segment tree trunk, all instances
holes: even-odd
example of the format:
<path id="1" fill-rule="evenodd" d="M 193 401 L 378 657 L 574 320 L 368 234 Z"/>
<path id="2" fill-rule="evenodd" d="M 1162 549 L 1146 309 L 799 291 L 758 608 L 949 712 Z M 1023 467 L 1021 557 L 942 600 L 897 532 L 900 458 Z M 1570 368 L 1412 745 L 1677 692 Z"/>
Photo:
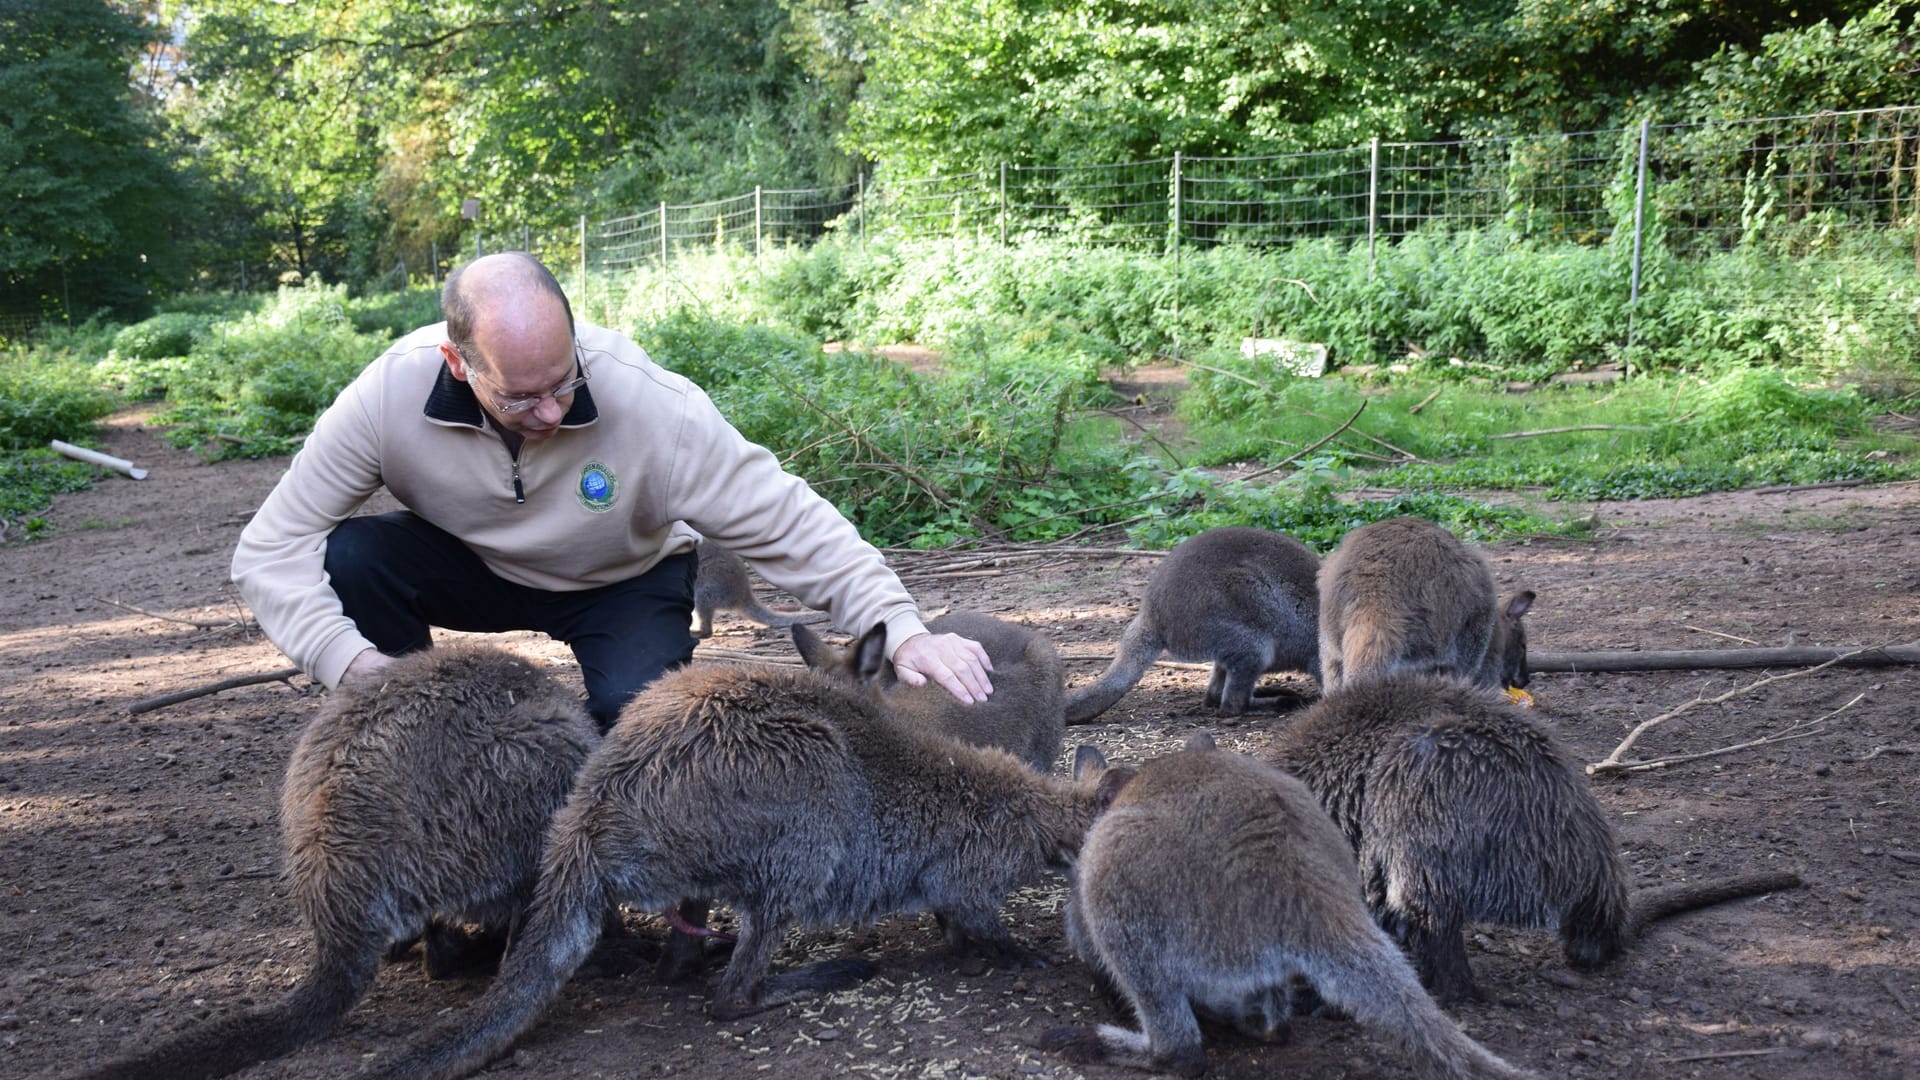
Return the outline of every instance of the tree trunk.
<path id="1" fill-rule="evenodd" d="M 1868 646 L 1789 646 L 1768 648 L 1579 652 L 1529 652 L 1528 667 L 1531 672 L 1608 672 L 1668 670 L 1706 670 L 1818 665 Z M 1920 664 L 1920 641 L 1869 649 L 1839 662 L 1836 667 L 1865 667 Z"/>

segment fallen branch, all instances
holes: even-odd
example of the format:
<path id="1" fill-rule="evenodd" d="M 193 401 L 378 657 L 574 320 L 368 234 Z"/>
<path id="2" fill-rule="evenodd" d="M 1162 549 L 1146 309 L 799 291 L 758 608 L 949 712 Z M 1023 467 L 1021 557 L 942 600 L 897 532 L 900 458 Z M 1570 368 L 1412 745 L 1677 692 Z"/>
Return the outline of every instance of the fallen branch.
<path id="1" fill-rule="evenodd" d="M 286 682 L 302 672 L 298 667 L 290 667 L 271 672 L 235 677 L 212 684 L 137 701 L 127 706 L 128 715 L 136 715 L 166 707 L 189 700 L 241 687 L 272 682 Z"/>
<path id="2" fill-rule="evenodd" d="M 1760 647 L 1758 642 L 1742 637 L 1688 624 L 1683 624 L 1683 628 L 1692 631 L 1744 643 L 1750 646 Z"/>
<path id="3" fill-rule="evenodd" d="M 1711 750 L 1661 758 L 1624 762 L 1603 772 L 1589 771 L 1595 775 L 1616 775 L 1630 772 L 1651 771 L 1677 764 L 1723 755 L 1743 750 L 1807 737 L 1824 733 L 1824 729 L 1817 726 L 1862 700 L 1865 695 L 1863 691 L 1840 708 L 1814 720 L 1798 722 L 1775 734 Z"/>
<path id="4" fill-rule="evenodd" d="M 1568 433 L 1588 431 L 1623 430 L 1636 431 L 1648 430 L 1644 427 L 1625 425 L 1589 424 L 1493 434 L 1486 436 L 1491 439 L 1514 439 Z"/>
<path id="5" fill-rule="evenodd" d="M 243 629 L 257 628 L 257 624 L 252 620 L 229 619 L 224 621 L 197 620 L 168 615 L 147 610 L 139 607 L 103 597 L 90 596 L 89 599 L 157 620 L 179 623 L 202 629 L 214 630 L 221 629 Z"/>
<path id="6" fill-rule="evenodd" d="M 1849 653 L 1813 667 L 1780 675 L 1768 676 L 1710 699 L 1696 698 L 1662 714 L 1641 723 L 1631 730 L 1624 740 L 1602 761 L 1587 766 L 1586 772 L 1591 776 L 1621 773 L 1627 767 L 1622 757 L 1644 733 L 1698 706 L 1720 704 L 1751 692 L 1772 683 L 1794 679 L 1817 672 L 1856 654 Z M 1861 648 L 1855 653 L 1863 653 L 1870 650 Z"/>
<path id="7" fill-rule="evenodd" d="M 1421 401 L 1408 409 L 1409 415 L 1416 415 L 1440 396 L 1445 387 L 1443 386 L 1437 388 L 1428 395 Z"/>
<path id="8" fill-rule="evenodd" d="M 1712 670 L 1773 667 L 1812 664 L 1821 666 L 1868 667 L 1920 664 L 1920 641 L 1898 645 L 1821 647 L 1815 646 L 1793 646 L 1769 648 L 1528 653 L 1528 669 L 1537 672 L 1612 672 L 1668 670 Z"/>
<path id="9" fill-rule="evenodd" d="M 1111 662 L 1114 657 L 1111 653 L 1063 652 L 1058 655 L 1059 660 L 1070 662 Z M 1197 663 L 1166 660 L 1156 660 L 1153 666 L 1174 670 L 1189 671 L 1210 671 L 1213 666 L 1209 663 Z"/>
<path id="10" fill-rule="evenodd" d="M 767 664 L 781 666 L 802 666 L 803 662 L 797 657 L 765 655 L 739 650 L 700 647 L 695 651 L 699 659 Z"/>
<path id="11" fill-rule="evenodd" d="M 1853 760 L 1857 763 L 1863 763 L 1883 754 L 1894 754 L 1907 755 L 1920 754 L 1920 746 L 1902 745 L 1884 745 L 1874 747 L 1869 753 Z"/>
<path id="12" fill-rule="evenodd" d="M 1368 399 L 1363 398 L 1358 407 L 1344 422 L 1314 443 L 1273 464 L 1264 467 L 1239 479 L 1243 481 L 1253 479 L 1276 471 L 1322 447 L 1343 432 L 1349 429 L 1365 410 L 1368 404 Z"/>

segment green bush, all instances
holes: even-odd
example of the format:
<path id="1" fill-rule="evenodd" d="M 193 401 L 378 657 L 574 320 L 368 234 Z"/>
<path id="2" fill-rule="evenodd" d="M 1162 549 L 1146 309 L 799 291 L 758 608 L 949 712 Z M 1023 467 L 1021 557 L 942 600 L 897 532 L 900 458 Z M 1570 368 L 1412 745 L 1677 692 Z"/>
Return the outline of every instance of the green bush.
<path id="1" fill-rule="evenodd" d="M 123 329 L 113 339 L 112 353 L 119 358 L 136 361 L 186 356 L 197 340 L 206 333 L 213 320 L 208 316 L 181 312 L 162 313 Z"/>
<path id="2" fill-rule="evenodd" d="M 28 359 L 0 363 L 0 448 L 21 449 L 46 446 L 49 440 L 83 441 L 91 434 L 93 422 L 113 411 L 117 399 L 92 385 L 86 367 L 56 360 Z"/>
<path id="3" fill-rule="evenodd" d="M 417 328 L 441 321 L 444 317 L 441 310 L 439 289 L 429 286 L 417 286 L 397 291 L 356 298 L 347 301 L 345 307 L 354 328 L 360 332 L 398 338 Z"/>

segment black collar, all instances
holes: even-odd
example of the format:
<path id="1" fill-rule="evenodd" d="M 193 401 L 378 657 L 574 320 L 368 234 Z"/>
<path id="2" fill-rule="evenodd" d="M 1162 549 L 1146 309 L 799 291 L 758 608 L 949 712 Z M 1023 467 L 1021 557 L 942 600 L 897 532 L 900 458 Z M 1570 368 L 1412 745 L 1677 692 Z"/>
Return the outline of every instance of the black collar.
<path id="1" fill-rule="evenodd" d="M 484 429 L 487 419 L 469 383 L 455 378 L 447 367 L 442 363 L 424 409 L 424 414 L 429 420 Z M 598 416 L 589 385 L 582 385 L 575 393 L 570 407 L 560 423 L 560 427 L 580 427 L 595 421 Z"/>

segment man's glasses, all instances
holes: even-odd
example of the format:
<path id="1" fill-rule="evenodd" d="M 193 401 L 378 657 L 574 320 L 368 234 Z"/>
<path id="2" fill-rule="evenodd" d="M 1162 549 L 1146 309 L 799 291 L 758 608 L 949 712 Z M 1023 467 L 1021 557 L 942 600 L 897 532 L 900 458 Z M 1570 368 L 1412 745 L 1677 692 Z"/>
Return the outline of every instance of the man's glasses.
<path id="1" fill-rule="evenodd" d="M 506 415 L 515 415 L 532 409 L 548 396 L 557 399 L 574 392 L 589 381 L 590 371 L 586 365 L 583 352 L 577 341 L 574 346 L 577 375 L 557 385 L 543 395 L 503 400 L 489 393 L 489 397 L 499 412 Z M 475 366 L 463 345 L 455 344 L 455 349 L 467 365 L 471 375 Z"/>

